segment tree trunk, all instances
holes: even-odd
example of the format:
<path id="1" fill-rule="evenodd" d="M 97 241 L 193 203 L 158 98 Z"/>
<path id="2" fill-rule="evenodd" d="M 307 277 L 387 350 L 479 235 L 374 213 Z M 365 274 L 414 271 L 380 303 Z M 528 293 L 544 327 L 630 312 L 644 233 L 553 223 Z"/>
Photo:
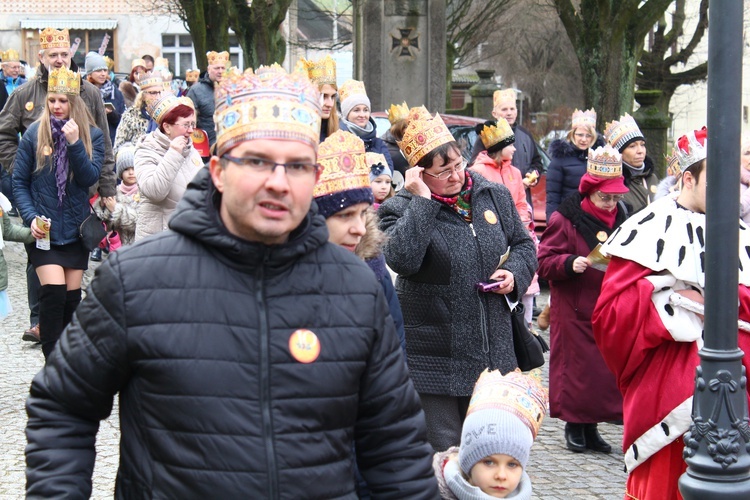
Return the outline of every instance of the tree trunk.
<path id="1" fill-rule="evenodd" d="M 283 62 L 286 51 L 286 43 L 280 28 L 292 0 L 260 1 L 256 0 L 250 5 L 251 15 L 249 21 L 254 30 L 254 42 L 250 47 L 250 57 L 253 67 Z"/>
<path id="2" fill-rule="evenodd" d="M 448 41 L 446 55 L 446 100 L 445 109 L 452 109 L 452 76 L 454 69 L 457 51 L 453 45 Z"/>
<path id="3" fill-rule="evenodd" d="M 195 51 L 197 66 L 204 72 L 207 66 L 206 49 L 207 44 L 206 23 L 203 0 L 196 0 L 191 2 L 183 2 L 182 5 L 185 15 L 185 21 L 187 28 L 191 35 Z"/>
<path id="4" fill-rule="evenodd" d="M 207 49 L 203 52 L 214 51 L 220 52 L 229 50 L 229 43 L 228 22 L 225 10 L 222 9 L 221 3 L 215 0 L 206 0 L 205 12 L 206 30 L 206 43 Z"/>

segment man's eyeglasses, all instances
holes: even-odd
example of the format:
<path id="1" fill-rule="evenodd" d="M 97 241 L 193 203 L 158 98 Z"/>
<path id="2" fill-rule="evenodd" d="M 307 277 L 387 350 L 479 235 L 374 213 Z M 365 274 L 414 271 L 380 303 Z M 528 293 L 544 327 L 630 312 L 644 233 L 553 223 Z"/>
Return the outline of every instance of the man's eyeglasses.
<path id="1" fill-rule="evenodd" d="M 187 130 L 191 129 L 195 129 L 196 125 L 196 122 L 187 122 L 185 123 L 175 123 L 174 125 L 182 128 Z"/>
<path id="2" fill-rule="evenodd" d="M 466 160 L 464 160 L 458 165 L 457 165 L 451 169 L 446 170 L 438 174 L 433 174 L 424 170 L 423 173 L 439 180 L 446 180 L 450 178 L 453 173 L 457 174 L 465 170 L 467 166 Z"/>
<path id="3" fill-rule="evenodd" d="M 260 174 L 270 175 L 278 166 L 284 167 L 287 177 L 302 178 L 314 175 L 318 169 L 318 165 L 313 163 L 299 162 L 281 163 L 277 163 L 270 160 L 251 156 L 241 157 L 235 157 L 224 154 L 221 158 L 243 167 L 245 167 Z"/>
<path id="4" fill-rule="evenodd" d="M 619 194 L 615 195 L 611 195 L 603 194 L 603 193 L 599 191 L 595 192 L 601 201 L 606 203 L 614 201 L 616 203 L 620 201 L 624 198 L 624 195 Z"/>

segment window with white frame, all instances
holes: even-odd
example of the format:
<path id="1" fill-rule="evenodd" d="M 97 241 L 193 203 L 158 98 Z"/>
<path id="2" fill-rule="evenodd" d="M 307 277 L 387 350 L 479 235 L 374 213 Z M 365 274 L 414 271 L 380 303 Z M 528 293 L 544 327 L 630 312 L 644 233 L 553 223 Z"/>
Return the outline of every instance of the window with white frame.
<path id="1" fill-rule="evenodd" d="M 162 34 L 162 56 L 169 59 L 170 69 L 176 77 L 184 77 L 186 71 L 197 67 L 195 60 L 192 38 L 189 34 Z M 235 66 L 242 70 L 244 69 L 242 50 L 235 35 L 230 34 L 229 38 L 230 50 L 230 65 Z"/>

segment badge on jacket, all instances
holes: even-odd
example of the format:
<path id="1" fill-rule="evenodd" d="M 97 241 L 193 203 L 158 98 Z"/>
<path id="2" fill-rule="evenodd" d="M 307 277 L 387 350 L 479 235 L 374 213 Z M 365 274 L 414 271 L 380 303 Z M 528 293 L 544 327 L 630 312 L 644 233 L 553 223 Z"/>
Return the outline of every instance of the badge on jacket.
<path id="1" fill-rule="evenodd" d="M 317 335 L 312 331 L 305 329 L 299 329 L 292 333 L 289 339 L 289 349 L 291 354 L 298 362 L 306 364 L 314 362 L 318 358 L 320 351 L 320 344 Z"/>
<path id="2" fill-rule="evenodd" d="M 30 112 L 34 109 L 34 104 L 32 101 L 28 101 L 25 105 L 25 109 Z"/>
<path id="3" fill-rule="evenodd" d="M 486 210 L 484 213 L 484 217 L 486 221 L 490 224 L 494 225 L 497 224 L 498 220 L 496 215 L 490 210 Z"/>

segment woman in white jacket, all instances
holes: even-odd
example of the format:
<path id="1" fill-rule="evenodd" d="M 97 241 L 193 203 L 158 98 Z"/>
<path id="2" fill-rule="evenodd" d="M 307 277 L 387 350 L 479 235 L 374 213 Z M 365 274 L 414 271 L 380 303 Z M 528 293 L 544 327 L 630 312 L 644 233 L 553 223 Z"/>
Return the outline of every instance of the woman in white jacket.
<path id="1" fill-rule="evenodd" d="M 135 154 L 135 172 L 141 197 L 136 228 L 135 241 L 167 229 L 167 223 L 178 202 L 182 197 L 188 184 L 203 165 L 200 155 L 193 146 L 190 136 L 196 124 L 196 115 L 191 99 L 170 94 L 161 98 L 153 107 L 150 114 L 160 127 L 146 135 L 138 145 Z"/>

